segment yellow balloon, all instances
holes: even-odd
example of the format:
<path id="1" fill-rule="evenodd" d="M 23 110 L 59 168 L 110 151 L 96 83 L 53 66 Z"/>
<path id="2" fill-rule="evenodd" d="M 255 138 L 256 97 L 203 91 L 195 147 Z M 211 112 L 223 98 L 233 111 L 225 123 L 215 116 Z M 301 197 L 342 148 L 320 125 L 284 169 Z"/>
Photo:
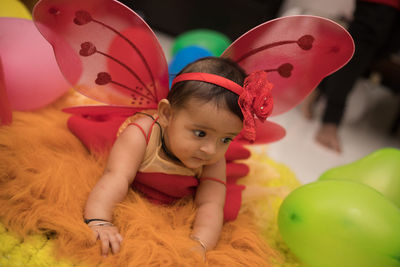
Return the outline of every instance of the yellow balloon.
<path id="1" fill-rule="evenodd" d="M 17 0 L 1 0 L 0 3 L 0 17 L 14 17 L 19 18 L 32 19 L 32 18 L 31 14 L 27 8 L 24 4 Z"/>

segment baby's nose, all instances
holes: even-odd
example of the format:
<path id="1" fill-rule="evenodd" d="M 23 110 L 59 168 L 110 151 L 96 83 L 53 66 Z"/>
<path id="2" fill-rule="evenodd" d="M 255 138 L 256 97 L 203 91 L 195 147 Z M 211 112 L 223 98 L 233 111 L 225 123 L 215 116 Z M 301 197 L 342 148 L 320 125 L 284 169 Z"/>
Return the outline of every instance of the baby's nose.
<path id="1" fill-rule="evenodd" d="M 216 144 L 213 142 L 207 142 L 205 143 L 204 143 L 200 149 L 203 152 L 209 155 L 212 155 L 216 153 Z"/>

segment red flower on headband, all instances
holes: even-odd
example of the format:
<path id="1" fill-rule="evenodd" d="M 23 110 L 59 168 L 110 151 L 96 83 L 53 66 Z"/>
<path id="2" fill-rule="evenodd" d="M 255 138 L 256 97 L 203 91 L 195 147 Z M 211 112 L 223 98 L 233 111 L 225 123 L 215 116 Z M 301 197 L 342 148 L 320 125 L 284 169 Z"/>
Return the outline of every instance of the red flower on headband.
<path id="1" fill-rule="evenodd" d="M 243 88 L 243 93 L 239 97 L 238 102 L 244 116 L 243 129 L 242 133 L 243 137 L 251 141 L 254 141 L 256 136 L 255 127 L 255 120 L 257 117 L 260 121 L 264 122 L 268 116 L 272 113 L 273 105 L 273 97 L 271 91 L 274 85 L 267 80 L 267 73 L 264 71 L 259 71 L 250 74 L 245 80 Z"/>

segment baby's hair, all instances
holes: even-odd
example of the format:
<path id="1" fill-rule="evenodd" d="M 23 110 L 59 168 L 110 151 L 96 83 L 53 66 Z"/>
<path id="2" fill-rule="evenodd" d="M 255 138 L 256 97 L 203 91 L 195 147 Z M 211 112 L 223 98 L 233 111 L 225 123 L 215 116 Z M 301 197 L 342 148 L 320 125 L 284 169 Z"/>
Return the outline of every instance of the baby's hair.
<path id="1" fill-rule="evenodd" d="M 214 84 L 200 81 L 183 81 L 175 84 L 171 89 L 167 97 L 167 98 L 173 108 L 183 108 L 190 99 L 197 99 L 202 101 L 215 103 L 219 107 L 226 107 L 243 121 L 243 115 L 238 104 L 238 95 L 229 90 Z M 242 86 L 246 75 L 245 71 L 236 63 L 229 59 L 216 57 L 204 57 L 186 66 L 178 75 L 184 73 L 198 72 L 215 74 L 231 80 Z"/>

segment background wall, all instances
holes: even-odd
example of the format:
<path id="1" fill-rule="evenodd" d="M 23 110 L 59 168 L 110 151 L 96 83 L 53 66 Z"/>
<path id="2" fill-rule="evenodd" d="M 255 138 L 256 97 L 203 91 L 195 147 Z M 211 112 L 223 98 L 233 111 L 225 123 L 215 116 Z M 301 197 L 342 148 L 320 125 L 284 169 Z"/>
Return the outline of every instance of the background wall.
<path id="1" fill-rule="evenodd" d="M 174 36 L 192 29 L 205 28 L 215 30 L 224 34 L 233 40 L 241 35 L 251 28 L 276 17 L 284 0 L 200 0 L 191 1 L 183 0 L 171 0 L 167 1 L 153 0 L 119 0 L 130 7 L 142 16 L 152 28 Z"/>

